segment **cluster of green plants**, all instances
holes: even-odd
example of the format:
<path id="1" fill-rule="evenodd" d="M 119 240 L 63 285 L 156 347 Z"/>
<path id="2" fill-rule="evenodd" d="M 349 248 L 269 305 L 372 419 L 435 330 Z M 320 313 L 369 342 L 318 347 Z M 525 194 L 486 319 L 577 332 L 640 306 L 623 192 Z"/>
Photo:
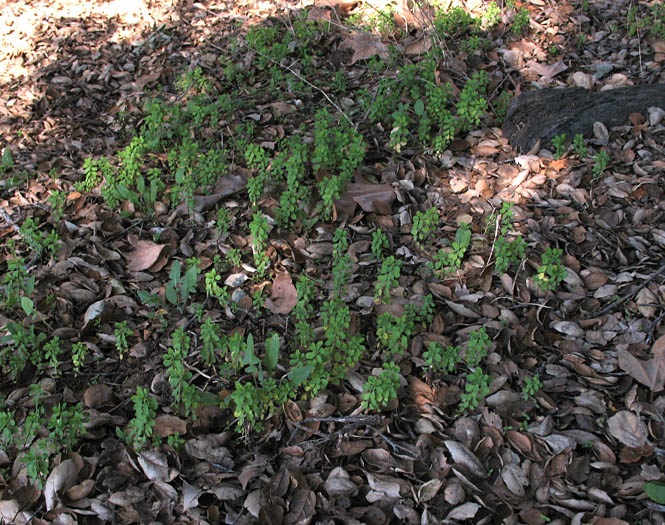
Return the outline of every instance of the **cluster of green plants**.
<path id="1" fill-rule="evenodd" d="M 42 399 L 48 396 L 39 383 L 29 387 L 29 407 L 22 422 L 17 421 L 16 414 L 4 401 L 0 403 L 0 445 L 6 453 L 16 453 L 21 463 L 25 466 L 28 477 L 41 489 L 50 471 L 49 466 L 50 457 L 70 452 L 76 445 L 80 437 L 85 433 L 84 424 L 86 420 L 81 403 L 72 406 L 62 402 L 52 406 L 47 406 Z"/>
<path id="2" fill-rule="evenodd" d="M 495 269 L 499 275 L 505 273 L 512 264 L 516 264 L 525 257 L 526 243 L 520 235 L 516 235 L 514 231 L 513 220 L 514 214 L 513 203 L 504 202 L 498 214 L 494 213 L 489 216 L 487 220 L 487 229 L 489 238 L 494 240 Z"/>
<path id="3" fill-rule="evenodd" d="M 469 335 L 469 340 L 464 350 L 451 345 L 444 347 L 439 342 L 431 342 L 423 354 L 425 367 L 435 372 L 453 373 L 459 364 L 464 363 L 467 369 L 464 392 L 461 397 L 459 412 L 469 412 L 475 410 L 490 392 L 489 385 L 492 378 L 482 369 L 481 363 L 486 356 L 491 345 L 489 337 L 484 327 L 472 331 Z"/>
<path id="4" fill-rule="evenodd" d="M 455 239 L 449 247 L 439 249 L 432 261 L 431 267 L 436 274 L 444 275 L 448 273 L 453 272 L 461 268 L 462 261 L 471 243 L 471 233 L 470 224 L 462 223 L 456 231 Z"/>
<path id="5" fill-rule="evenodd" d="M 665 39 L 665 6 L 661 3 L 655 2 L 649 9 L 649 15 L 641 14 L 638 6 L 632 5 L 628 9 L 626 17 L 627 23 L 627 33 L 629 38 L 648 32 L 656 38 Z"/>

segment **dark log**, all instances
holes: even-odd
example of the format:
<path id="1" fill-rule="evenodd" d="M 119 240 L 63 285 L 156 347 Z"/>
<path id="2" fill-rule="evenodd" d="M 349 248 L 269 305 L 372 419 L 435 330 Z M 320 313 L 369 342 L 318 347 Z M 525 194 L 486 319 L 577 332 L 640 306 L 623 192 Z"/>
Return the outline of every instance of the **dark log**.
<path id="1" fill-rule="evenodd" d="M 619 88 L 598 92 L 591 92 L 581 88 L 547 88 L 523 93 L 511 101 L 502 127 L 503 132 L 515 149 L 521 152 L 530 151 L 541 139 L 541 146 L 550 145 L 553 137 L 563 134 L 571 141 L 578 132 L 587 137 L 593 135 L 593 123 L 600 121 L 608 128 L 628 124 L 630 113 L 637 112 L 646 113 L 648 108 L 655 106 L 665 109 L 665 84 L 648 84 Z"/>

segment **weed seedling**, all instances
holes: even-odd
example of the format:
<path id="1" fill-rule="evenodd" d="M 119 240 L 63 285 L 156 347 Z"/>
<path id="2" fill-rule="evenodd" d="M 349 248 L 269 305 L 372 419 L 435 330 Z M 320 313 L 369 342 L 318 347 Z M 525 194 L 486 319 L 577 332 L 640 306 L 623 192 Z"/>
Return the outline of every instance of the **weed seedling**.
<path id="1" fill-rule="evenodd" d="M 592 173 L 594 178 L 598 178 L 604 173 L 607 168 L 609 161 L 609 156 L 606 150 L 602 150 L 594 156 L 594 164 L 592 168 Z"/>
<path id="2" fill-rule="evenodd" d="M 398 286 L 401 269 L 401 261 L 396 259 L 391 255 L 384 260 L 377 276 L 377 281 L 375 287 L 375 298 L 379 301 L 386 303 L 390 303 L 390 293 L 392 289 Z"/>
<path id="3" fill-rule="evenodd" d="M 435 231 L 439 221 L 439 215 L 437 210 L 435 207 L 431 207 L 424 212 L 419 211 L 414 215 L 411 233 L 414 241 L 417 245 L 422 247 L 423 244 Z"/>
<path id="4" fill-rule="evenodd" d="M 525 378 L 525 382 L 524 386 L 522 390 L 522 397 L 525 401 L 529 399 L 533 399 L 536 393 L 539 392 L 543 385 L 539 378 L 538 373 L 532 377 Z"/>
<path id="5" fill-rule="evenodd" d="M 562 281 L 566 278 L 567 272 L 561 261 L 561 257 L 563 253 L 561 249 L 553 249 L 548 247 L 542 257 L 541 265 L 539 266 L 537 274 L 534 279 L 537 286 L 544 290 L 555 290 Z"/>
<path id="6" fill-rule="evenodd" d="M 393 362 L 383 363 L 383 371 L 377 376 L 372 375 L 367 380 L 363 388 L 362 399 L 361 405 L 363 409 L 376 410 L 387 406 L 389 402 L 397 397 L 397 391 L 400 385 L 399 365 Z"/>
<path id="7" fill-rule="evenodd" d="M 515 34 L 521 35 L 528 31 L 529 26 L 530 22 L 529 10 L 523 7 L 515 14 L 513 21 L 512 30 Z"/>
<path id="8" fill-rule="evenodd" d="M 584 157 L 587 153 L 587 149 L 584 143 L 584 137 L 581 133 L 575 134 L 572 144 L 572 148 L 575 153 L 580 157 Z"/>
<path id="9" fill-rule="evenodd" d="M 143 449 L 147 443 L 153 436 L 156 412 L 158 405 L 157 400 L 151 396 L 148 389 L 138 386 L 136 394 L 131 397 L 134 408 L 134 416 L 130 421 L 126 431 L 124 431 L 119 427 L 115 427 L 118 437 L 134 447 L 135 450 L 139 451 Z"/>
<path id="10" fill-rule="evenodd" d="M 554 158 L 559 159 L 563 156 L 566 150 L 566 134 L 562 134 L 556 136 L 552 138 L 552 145 L 554 149 Z"/>

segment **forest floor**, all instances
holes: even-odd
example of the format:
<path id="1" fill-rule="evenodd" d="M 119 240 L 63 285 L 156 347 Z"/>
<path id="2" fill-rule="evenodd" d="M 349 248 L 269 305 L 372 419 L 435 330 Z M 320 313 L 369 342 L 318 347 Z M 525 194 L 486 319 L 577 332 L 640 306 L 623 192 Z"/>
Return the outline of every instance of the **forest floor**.
<path id="1" fill-rule="evenodd" d="M 642 84 L 665 84 L 665 7 L 659 1 L 453 1 L 181 2 L 5 1 L 0 22 L 0 237 L 0 367 L 0 520 L 4 523 L 259 523 L 274 524 L 495 523 L 656 524 L 665 522 L 665 108 L 647 107 L 616 129 L 597 123 L 591 136 L 559 137 L 528 152 L 515 150 L 500 129 L 510 101 L 521 93 L 545 87 L 582 87 L 595 91 Z"/>

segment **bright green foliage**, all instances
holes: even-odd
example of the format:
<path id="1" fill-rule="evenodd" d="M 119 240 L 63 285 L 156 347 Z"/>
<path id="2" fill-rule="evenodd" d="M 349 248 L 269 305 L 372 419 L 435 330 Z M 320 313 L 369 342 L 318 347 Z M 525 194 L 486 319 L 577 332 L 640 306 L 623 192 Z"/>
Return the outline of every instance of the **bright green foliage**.
<path id="1" fill-rule="evenodd" d="M 462 395 L 459 410 L 461 412 L 470 412 L 476 409 L 485 398 L 486 398 L 490 391 L 489 386 L 490 378 L 480 367 L 476 367 L 466 378 L 465 391 Z"/>
<path id="2" fill-rule="evenodd" d="M 485 93 L 488 82 L 488 78 L 485 71 L 473 73 L 472 77 L 468 80 L 460 94 L 457 106 L 457 112 L 458 126 L 461 131 L 468 131 L 480 125 L 482 117 L 487 109 L 488 104 Z"/>
<path id="3" fill-rule="evenodd" d="M 311 158 L 315 174 L 319 170 L 325 170 L 330 175 L 319 182 L 318 188 L 322 201 L 323 211 L 328 217 L 332 212 L 334 200 L 340 197 L 347 183 L 351 180 L 356 169 L 361 165 L 365 155 L 365 146 L 363 136 L 359 133 L 345 120 L 339 121 L 331 116 L 325 108 L 317 112 L 314 125 L 314 141 L 315 147 Z"/>
<path id="4" fill-rule="evenodd" d="M 33 293 L 35 284 L 35 276 L 28 274 L 24 258 L 15 254 L 11 257 L 6 259 L 7 270 L 1 278 L 4 307 L 10 310 L 15 308 L 23 297 L 28 297 Z"/>
<path id="5" fill-rule="evenodd" d="M 561 257 L 563 253 L 561 249 L 553 249 L 548 247 L 542 257 L 541 264 L 538 269 L 537 274 L 534 279 L 535 283 L 543 290 L 555 290 L 562 281 L 566 278 L 567 272 L 561 261 Z"/>
<path id="6" fill-rule="evenodd" d="M 525 378 L 525 384 L 522 390 L 522 398 L 527 401 L 529 398 L 533 398 L 537 392 L 541 389 L 543 385 L 540 379 L 538 373 L 532 377 Z"/>
<path id="7" fill-rule="evenodd" d="M 515 15 L 513 21 L 512 27 L 512 31 L 516 34 L 521 35 L 527 32 L 529 28 L 530 21 L 530 17 L 528 9 L 523 6 Z"/>
<path id="8" fill-rule="evenodd" d="M 85 432 L 84 424 L 86 418 L 83 412 L 83 408 L 80 403 L 68 409 L 64 403 L 60 403 L 54 407 L 47 426 L 49 433 L 48 438 L 57 449 L 69 452 L 74 448 L 80 438 Z"/>
<path id="9" fill-rule="evenodd" d="M 48 201 L 51 207 L 51 215 L 56 223 L 60 221 L 64 213 L 64 209 L 66 204 L 66 196 L 65 192 L 58 190 L 52 190 L 49 196 Z"/>
<path id="10" fill-rule="evenodd" d="M 84 363 L 87 350 L 88 346 L 81 342 L 76 342 L 72 347 L 72 362 L 74 367 L 75 375 L 79 372 L 81 367 Z"/>
<path id="11" fill-rule="evenodd" d="M 390 354 L 401 354 L 406 351 L 412 331 L 413 324 L 407 315 L 395 316 L 389 312 L 385 312 L 377 317 L 377 332 L 376 330 L 377 343 L 386 350 Z"/>
<path id="12" fill-rule="evenodd" d="M 495 256 L 495 267 L 498 274 L 502 274 L 506 272 L 511 264 L 517 264 L 525 255 L 526 243 L 521 236 L 513 236 L 513 240 L 508 240 L 514 229 L 512 222 L 513 216 L 513 203 L 507 202 L 503 202 L 499 214 L 494 213 L 489 216 L 487 220 L 487 224 L 488 234 L 491 238 L 495 236 L 494 248 Z M 498 232 L 495 230 L 499 228 Z"/>
<path id="13" fill-rule="evenodd" d="M 195 411 L 199 404 L 199 395 L 197 389 L 191 382 L 193 375 L 185 366 L 185 360 L 189 353 L 190 345 L 190 337 L 181 328 L 177 328 L 172 335 L 172 343 L 163 357 L 163 361 L 172 391 L 172 395 L 176 403 L 182 406 L 186 417 L 195 416 Z"/>
<path id="14" fill-rule="evenodd" d="M 112 175 L 112 168 L 108 159 L 104 157 L 98 159 L 88 158 L 84 160 L 83 168 L 85 176 L 84 180 L 76 183 L 74 188 L 78 191 L 82 191 L 89 192 L 101 184 L 103 180 Z"/>
<path id="15" fill-rule="evenodd" d="M 281 151 L 275 158 L 271 166 L 271 173 L 285 182 L 285 188 L 280 197 L 280 205 L 276 211 L 276 218 L 280 225 L 286 227 L 292 225 L 298 218 L 303 217 L 302 204 L 308 201 L 310 196 L 310 190 L 305 184 L 305 177 L 307 173 L 308 154 L 307 147 L 299 137 L 295 136 L 285 142 L 288 146 L 288 150 Z"/>
<path id="16" fill-rule="evenodd" d="M 59 237 L 54 229 L 47 234 L 40 230 L 39 218 L 27 217 L 20 227 L 20 235 L 22 240 L 35 252 L 39 254 L 44 251 L 48 252 L 50 256 L 55 256 L 59 245 Z"/>
<path id="17" fill-rule="evenodd" d="M 447 272 L 454 271 L 460 268 L 464 256 L 471 242 L 471 230 L 469 224 L 462 223 L 458 229 L 452 246 L 449 250 L 440 249 L 434 259 L 433 264 L 433 269 L 437 272 Z"/>
<path id="18" fill-rule="evenodd" d="M 126 431 L 122 431 L 118 426 L 116 430 L 118 437 L 134 447 L 136 451 L 142 450 L 151 439 L 158 440 L 158 436 L 153 438 L 153 431 L 155 423 L 156 412 L 158 405 L 157 400 L 151 396 L 148 389 L 138 386 L 136 394 L 132 396 L 134 411 L 134 416 L 130 421 Z"/>
<path id="19" fill-rule="evenodd" d="M 446 371 L 451 374 L 454 370 L 456 365 L 460 360 L 460 348 L 449 345 L 444 349 L 440 343 L 436 342 L 432 342 L 427 347 L 423 354 L 424 360 L 424 366 L 434 369 L 436 371 Z"/>
<path id="20" fill-rule="evenodd" d="M 490 345 L 490 340 L 485 328 L 480 328 L 469 333 L 470 337 L 466 347 L 464 358 L 465 362 L 469 368 L 477 367 L 486 356 Z"/>
<path id="21" fill-rule="evenodd" d="M 648 482 L 643 485 L 643 489 L 650 500 L 660 505 L 665 505 L 665 484 L 661 481 L 654 481 L 652 482 Z"/>
<path id="22" fill-rule="evenodd" d="M 250 233 L 252 240 L 252 246 L 254 258 L 254 262 L 257 268 L 257 275 L 263 276 L 270 265 L 270 261 L 266 253 L 266 242 L 268 238 L 270 227 L 268 220 L 260 211 L 256 211 L 253 215 L 252 220 L 249 225 Z"/>
<path id="23" fill-rule="evenodd" d="M 226 286 L 222 287 L 219 283 L 221 280 L 221 275 L 218 274 L 216 269 L 214 268 L 205 273 L 205 284 L 206 296 L 211 297 L 215 297 L 218 301 L 222 308 L 228 304 L 230 294 Z"/>
<path id="24" fill-rule="evenodd" d="M 439 215 L 437 209 L 434 207 L 430 207 L 424 212 L 418 211 L 413 218 L 413 224 L 411 232 L 414 242 L 420 246 L 435 232 L 439 222 Z"/>
<path id="25" fill-rule="evenodd" d="M 465 40 L 460 43 L 460 48 L 469 54 L 472 54 L 477 51 L 482 51 L 488 49 L 491 45 L 489 40 L 478 35 L 471 35 Z"/>
<path id="26" fill-rule="evenodd" d="M 408 126 L 409 121 L 408 116 L 408 104 L 400 103 L 399 108 L 392 114 L 393 120 L 392 129 L 390 135 L 390 146 L 396 153 L 400 153 L 403 147 L 407 144 L 409 135 Z"/>
<path id="27" fill-rule="evenodd" d="M 36 484 L 37 488 L 41 490 L 48 474 L 49 470 L 49 464 L 48 459 L 49 455 L 48 446 L 48 441 L 44 438 L 40 438 L 32 444 L 32 446 L 21 456 L 20 460 L 26 467 L 26 471 L 29 478 Z"/>
<path id="28" fill-rule="evenodd" d="M 197 265 L 198 261 L 194 260 L 188 261 L 188 266 L 184 276 L 182 276 L 181 269 L 182 267 L 180 262 L 176 260 L 172 264 L 169 276 L 169 280 L 165 288 L 165 296 L 170 304 L 183 306 L 188 303 L 191 296 L 196 289 L 198 277 L 200 271 Z"/>
<path id="29" fill-rule="evenodd" d="M 44 360 L 37 365 L 40 370 L 45 369 L 47 365 L 51 370 L 52 369 L 55 376 L 59 375 L 60 356 L 63 352 L 60 343 L 60 338 L 56 336 L 43 346 Z"/>
<path id="30" fill-rule="evenodd" d="M 390 294 L 391 290 L 398 286 L 401 269 L 401 261 L 396 259 L 391 255 L 384 260 L 378 273 L 375 288 L 375 299 L 388 303 L 390 302 Z"/>
<path id="31" fill-rule="evenodd" d="M 482 27 L 486 29 L 490 29 L 496 26 L 501 20 L 501 10 L 495 1 L 491 1 L 484 9 L 482 16 L 481 23 Z"/>
<path id="32" fill-rule="evenodd" d="M 511 264 L 516 264 L 525 257 L 526 243 L 521 236 L 515 236 L 511 242 L 505 235 L 499 235 L 496 240 L 494 247 L 495 251 L 495 268 L 498 274 L 502 274 L 506 272 Z"/>
<path id="33" fill-rule="evenodd" d="M 565 134 L 561 134 L 552 138 L 551 142 L 554 149 L 554 159 L 560 159 L 564 155 L 566 148 L 565 149 L 566 142 L 566 138 L 567 138 Z"/>
<path id="34" fill-rule="evenodd" d="M 608 154 L 606 150 L 602 150 L 594 156 L 594 164 L 592 168 L 592 173 L 594 178 L 598 178 L 604 173 L 607 168 L 610 159 Z"/>
<path id="35" fill-rule="evenodd" d="M 383 363 L 383 371 L 377 376 L 372 375 L 367 380 L 363 388 L 362 399 L 361 405 L 363 409 L 376 410 L 387 406 L 389 402 L 397 397 L 397 391 L 400 386 L 400 381 L 399 366 L 393 362 Z"/>
<path id="36" fill-rule="evenodd" d="M 461 7 L 454 7 L 446 11 L 438 10 L 434 19 L 434 27 L 441 36 L 445 38 L 454 38 L 468 31 L 477 29 L 479 25 L 479 21 L 472 16 Z"/>
<path id="37" fill-rule="evenodd" d="M 385 233 L 380 229 L 378 229 L 373 232 L 372 239 L 371 250 L 372 254 L 375 259 L 381 259 L 384 251 L 389 248 L 389 242 L 387 237 Z"/>
<path id="38" fill-rule="evenodd" d="M 587 152 L 587 148 L 584 144 L 584 138 L 583 134 L 579 133 L 575 135 L 572 144 L 572 149 L 577 155 L 581 157 L 585 156 Z"/>
<path id="39" fill-rule="evenodd" d="M 265 410 L 262 406 L 262 399 L 260 388 L 251 383 L 242 383 L 236 380 L 234 391 L 229 397 L 234 407 L 234 417 L 238 418 L 236 430 L 241 433 L 245 432 L 251 428 L 258 431 L 263 428 L 262 420 L 265 418 Z"/>
<path id="40" fill-rule="evenodd" d="M 217 325 L 208 316 L 201 325 L 200 329 L 201 347 L 201 358 L 206 366 L 213 366 L 217 360 L 217 351 L 222 349 L 224 344 Z"/>
<path id="41" fill-rule="evenodd" d="M 9 321 L 6 325 L 6 330 L 10 333 L 0 337 L 0 345 L 2 345 L 0 352 L 0 363 L 4 372 L 14 381 L 16 380 L 24 369 L 29 359 L 37 366 L 42 362 L 41 346 L 46 339 L 46 333 L 35 333 L 35 326 L 32 324 L 27 328 L 13 321 Z"/>
<path id="42" fill-rule="evenodd" d="M 128 326 L 127 321 L 115 322 L 115 329 L 114 333 L 116 340 L 116 349 L 118 350 L 119 358 L 122 359 L 129 349 L 128 336 L 132 335 L 132 330 Z"/>

